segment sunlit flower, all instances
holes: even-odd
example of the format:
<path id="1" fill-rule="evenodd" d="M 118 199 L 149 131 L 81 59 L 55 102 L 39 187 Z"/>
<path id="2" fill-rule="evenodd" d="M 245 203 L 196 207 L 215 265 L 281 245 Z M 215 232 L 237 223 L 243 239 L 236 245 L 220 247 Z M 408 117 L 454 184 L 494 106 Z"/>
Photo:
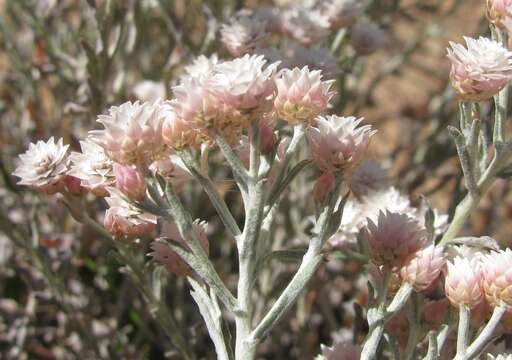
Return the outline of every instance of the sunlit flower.
<path id="1" fill-rule="evenodd" d="M 231 61 L 227 61 L 215 67 L 215 73 L 212 79 L 212 91 L 224 102 L 240 111 L 246 112 L 268 110 L 272 96 L 275 90 L 274 76 L 278 63 L 266 65 L 267 61 L 263 56 L 253 55 L 245 55 L 244 57 L 238 58 Z"/>
<path id="2" fill-rule="evenodd" d="M 260 46 L 267 35 L 266 30 L 266 23 L 257 19 L 247 16 L 240 15 L 234 17 L 230 22 L 221 26 L 220 33 L 222 42 L 231 55 L 236 57 L 244 55 L 253 51 L 256 47 Z"/>
<path id="3" fill-rule="evenodd" d="M 62 138 L 55 142 L 52 136 L 47 142 L 39 141 L 36 143 L 30 143 L 28 150 L 24 153 L 19 155 L 19 163 L 12 175 L 20 178 L 18 184 L 28 186 L 38 191 L 48 194 L 53 194 L 64 189 L 65 181 L 69 169 L 68 150 L 69 145 L 63 145 Z"/>
<path id="4" fill-rule="evenodd" d="M 460 44 L 450 42 L 451 48 L 447 49 L 449 58 L 452 64 L 450 76 L 453 86 L 457 93 L 462 99 L 472 101 L 480 101 L 488 99 L 501 90 L 510 80 L 512 76 L 512 53 L 504 47 L 500 43 L 487 38 L 481 37 L 477 39 L 465 37 L 466 47 Z"/>
<path id="5" fill-rule="evenodd" d="M 394 213 L 388 211 L 380 213 L 376 223 L 369 219 L 366 229 L 363 233 L 368 241 L 370 257 L 376 265 L 383 265 L 390 269 L 401 268 L 411 256 L 424 246 L 426 239 L 425 230 L 415 221 L 405 214 Z"/>
<path id="6" fill-rule="evenodd" d="M 110 196 L 105 199 L 109 206 L 105 214 L 104 225 L 107 230 L 114 238 L 118 239 L 144 236 L 150 234 L 155 229 L 157 220 L 155 216 L 145 212 L 126 201 L 120 191 L 115 188 L 108 188 Z"/>
<path id="7" fill-rule="evenodd" d="M 487 354 L 487 360 L 512 360 L 512 354 L 500 354 L 496 356 L 490 355 L 492 354 Z"/>
<path id="8" fill-rule="evenodd" d="M 384 33 L 380 27 L 374 23 L 364 20 L 357 23 L 352 27 L 351 32 L 351 45 L 359 55 L 369 55 L 373 53 L 382 47 L 384 43 L 385 37 Z"/>
<path id="9" fill-rule="evenodd" d="M 487 300 L 491 305 L 496 306 L 507 305 L 505 306 L 512 307 L 512 249 L 507 249 L 499 252 L 493 252 L 483 258 L 482 264 L 483 278 L 483 284 L 484 290 Z"/>
<path id="10" fill-rule="evenodd" d="M 324 117 L 320 116 L 316 118 L 313 126 L 308 129 L 307 134 L 311 157 L 317 166 L 325 172 L 342 171 L 355 166 L 360 163 L 366 154 L 369 144 L 371 136 L 376 132 L 371 129 L 371 125 L 359 126 L 363 118 L 357 119 L 354 117 L 340 117 L 333 115 Z"/>
<path id="11" fill-rule="evenodd" d="M 323 112 L 327 107 L 328 103 L 335 93 L 330 91 L 333 80 L 322 81 L 322 75 L 320 70 L 310 71 L 308 67 L 301 68 L 303 69 L 295 68 L 293 70 L 285 69 L 281 71 L 276 81 L 277 89 L 277 94 L 274 105 L 279 117 L 291 124 L 307 123 L 312 121 L 315 117 Z"/>
<path id="12" fill-rule="evenodd" d="M 465 305 L 473 309 L 476 306 L 483 300 L 484 296 L 482 286 L 482 274 L 481 267 L 476 265 L 474 261 L 458 257 L 452 261 L 447 263 L 447 272 L 445 280 L 445 292 L 452 305 L 457 306 Z"/>
<path id="13" fill-rule="evenodd" d="M 135 165 L 148 164 L 164 156 L 168 153 L 168 149 L 165 145 L 162 138 L 162 127 L 165 117 L 168 113 L 166 110 L 166 103 L 160 102 L 150 103 L 148 102 L 143 103 L 137 102 L 127 102 L 119 106 L 114 106 L 110 108 L 107 115 L 100 115 L 97 120 L 106 128 L 102 130 L 90 131 L 91 138 L 102 146 L 105 150 L 108 156 L 117 162 L 126 165 Z"/>
<path id="14" fill-rule="evenodd" d="M 322 13 L 316 10 L 303 7 L 294 7 L 286 10 L 283 14 L 283 20 L 282 29 L 287 35 L 304 44 L 309 46 L 321 41 L 329 35 L 329 21 Z"/>
<path id="15" fill-rule="evenodd" d="M 89 139 L 80 142 L 82 152 L 74 152 L 70 154 L 71 168 L 69 174 L 74 176 L 81 180 L 81 184 L 84 188 L 88 189 L 98 196 L 108 196 L 106 188 L 115 185 L 115 177 L 113 173 L 113 162 L 106 154 L 102 147 Z"/>
<path id="16" fill-rule="evenodd" d="M 340 28 L 352 26 L 356 21 L 362 14 L 363 10 L 363 4 L 358 0 L 325 0 L 321 2 L 320 7 L 321 13 L 326 16 L 332 27 L 336 28 Z"/>
<path id="17" fill-rule="evenodd" d="M 144 177 L 142 173 L 135 168 L 131 166 L 127 166 L 115 163 L 114 163 L 113 167 L 113 171 L 115 176 L 116 182 L 116 187 L 126 196 L 131 199 L 140 201 L 144 199 L 146 191 L 146 182 Z"/>
<path id="18" fill-rule="evenodd" d="M 212 76 L 215 66 L 220 63 L 217 54 L 213 54 L 209 57 L 201 55 L 195 59 L 192 63 L 186 66 L 185 67 L 186 76 L 192 77 L 200 81 L 207 80 Z"/>
<path id="19" fill-rule="evenodd" d="M 175 150 L 181 150 L 188 147 L 195 148 L 199 148 L 204 139 L 205 136 L 199 127 L 198 129 L 195 121 L 191 121 L 177 115 L 173 107 L 171 107 L 164 121 L 162 128 L 162 136 L 166 145 Z M 176 101 L 172 101 L 171 106 L 179 106 Z"/>
<path id="20" fill-rule="evenodd" d="M 146 101 L 153 102 L 165 98 L 166 94 L 164 82 L 159 82 L 148 80 L 144 80 L 134 85 L 133 92 L 137 99 L 141 101 Z"/>
<path id="21" fill-rule="evenodd" d="M 150 245 L 153 252 L 149 254 L 151 256 L 160 264 L 164 266 L 168 271 L 180 276 L 186 276 L 191 274 L 192 270 L 189 266 L 180 256 L 164 243 L 155 241 Z M 160 238 L 165 238 L 177 242 L 188 250 L 189 248 L 185 240 L 181 236 L 176 225 L 169 223 L 164 223 L 161 230 Z M 193 232 L 199 243 L 207 255 L 209 254 L 209 243 L 206 232 L 207 224 L 204 222 L 195 221 L 193 225 Z"/>
<path id="22" fill-rule="evenodd" d="M 402 268 L 400 272 L 402 280 L 412 285 L 416 291 L 422 291 L 426 289 L 438 278 L 445 263 L 444 253 L 443 247 L 431 245 L 416 252 L 406 263 Z"/>

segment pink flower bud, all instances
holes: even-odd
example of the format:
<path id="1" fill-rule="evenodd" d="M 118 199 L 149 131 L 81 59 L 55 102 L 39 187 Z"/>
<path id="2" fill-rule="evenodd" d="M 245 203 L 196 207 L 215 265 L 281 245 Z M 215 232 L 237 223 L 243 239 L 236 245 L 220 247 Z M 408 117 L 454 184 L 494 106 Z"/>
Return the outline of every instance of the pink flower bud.
<path id="1" fill-rule="evenodd" d="M 146 182 L 144 177 L 136 168 L 129 166 L 124 166 L 116 163 L 115 162 L 113 166 L 113 170 L 116 180 L 116 187 L 124 194 L 131 199 L 140 201 L 144 199 L 146 190 Z"/>
<path id="2" fill-rule="evenodd" d="M 445 292 L 452 305 L 457 306 L 465 305 L 470 308 L 474 308 L 483 300 L 484 296 L 482 286 L 482 271 L 475 260 L 471 261 L 458 257 L 456 257 L 452 262 L 448 262 L 447 272 L 445 280 Z"/>
<path id="3" fill-rule="evenodd" d="M 320 70 L 311 71 L 307 66 L 300 69 L 295 67 L 293 70 L 283 69 L 276 80 L 277 94 L 274 104 L 278 116 L 291 124 L 308 123 L 327 108 L 328 103 L 335 93 L 329 90 L 334 81 L 330 80 L 322 81 L 322 75 Z"/>
<path id="4" fill-rule="evenodd" d="M 136 220 L 125 215 L 121 209 L 115 207 L 107 209 L 105 215 L 104 226 L 111 235 L 116 239 L 139 237 L 145 236 L 150 234 L 154 231 L 156 224 L 149 222 Z"/>
<path id="5" fill-rule="evenodd" d="M 445 264 L 445 260 L 442 247 L 431 245 L 414 254 L 402 268 L 400 273 L 403 280 L 413 286 L 415 290 L 419 292 L 427 289 L 439 276 Z"/>
<path id="6" fill-rule="evenodd" d="M 153 252 L 149 254 L 160 264 L 164 266 L 168 271 L 180 276 L 187 276 L 191 274 L 191 269 L 187 263 L 175 252 L 170 247 L 163 243 L 159 242 L 153 242 L 151 245 Z M 186 248 L 189 248 L 185 240 L 181 236 L 175 224 L 164 223 L 160 237 L 168 238 L 177 242 Z M 209 243 L 206 232 L 207 223 L 196 221 L 193 225 L 193 231 L 203 249 L 208 256 L 209 253 Z"/>
<path id="7" fill-rule="evenodd" d="M 358 127 L 363 119 L 357 119 L 354 117 L 339 117 L 334 115 L 325 117 L 320 116 L 315 119 L 315 125 L 310 127 L 307 132 L 307 136 L 309 144 L 311 157 L 319 168 L 325 172 L 331 172 L 349 170 L 361 162 L 366 154 L 370 141 L 371 136 L 375 133 L 369 125 Z"/>
<path id="8" fill-rule="evenodd" d="M 85 192 L 85 188 L 81 186 L 81 181 L 79 178 L 72 176 L 68 175 L 65 181 L 68 192 L 74 195 L 80 195 L 84 193 Z"/>
<path id="9" fill-rule="evenodd" d="M 322 203 L 327 195 L 329 193 L 333 190 L 335 177 L 330 173 L 323 173 L 316 181 L 313 190 L 313 194 L 314 198 L 317 203 Z"/>
<path id="10" fill-rule="evenodd" d="M 506 250 L 492 253 L 484 257 L 482 262 L 483 280 L 483 285 L 486 297 L 490 304 L 495 307 L 503 305 L 510 307 L 512 307 L 512 250 L 507 248 Z"/>
<path id="11" fill-rule="evenodd" d="M 482 37 L 475 39 L 464 37 L 467 47 L 460 44 L 450 42 L 451 48 L 448 48 L 448 57 L 452 65 L 450 74 L 452 85 L 460 98 L 466 101 L 481 101 L 489 99 L 498 92 L 509 82 L 512 77 L 512 52 L 508 51 L 501 43 Z"/>
<path id="12" fill-rule="evenodd" d="M 420 226 L 418 222 L 412 219 L 407 214 L 393 213 L 388 211 L 384 212 L 380 211 L 376 225 L 370 218 L 366 229 L 363 234 L 365 235 L 369 246 L 370 259 L 377 265 L 382 265 L 390 269 L 394 269 L 402 267 L 407 260 L 415 253 L 422 248 L 426 240 L 426 234 L 424 229 Z"/>
<path id="13" fill-rule="evenodd" d="M 274 149 L 274 147 L 276 143 L 276 137 L 274 133 L 274 129 L 270 126 L 263 123 L 260 127 L 260 150 L 263 155 L 270 154 Z"/>

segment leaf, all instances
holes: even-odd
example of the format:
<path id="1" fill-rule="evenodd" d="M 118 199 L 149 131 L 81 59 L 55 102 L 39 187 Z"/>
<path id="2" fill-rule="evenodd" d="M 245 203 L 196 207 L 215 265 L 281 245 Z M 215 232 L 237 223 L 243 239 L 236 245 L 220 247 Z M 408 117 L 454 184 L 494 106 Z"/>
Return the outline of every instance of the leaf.
<path id="1" fill-rule="evenodd" d="M 453 246 L 464 245 L 481 249 L 491 251 L 499 251 L 500 249 L 499 245 L 493 238 L 486 236 L 480 237 L 459 237 L 454 239 L 447 244 Z"/>

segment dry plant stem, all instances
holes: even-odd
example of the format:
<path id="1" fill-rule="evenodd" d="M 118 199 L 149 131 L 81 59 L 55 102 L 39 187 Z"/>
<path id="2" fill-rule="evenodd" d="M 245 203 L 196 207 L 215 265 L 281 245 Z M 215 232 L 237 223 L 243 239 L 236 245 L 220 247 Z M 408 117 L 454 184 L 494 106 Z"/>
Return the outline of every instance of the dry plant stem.
<path id="1" fill-rule="evenodd" d="M 368 334 L 364 342 L 361 354 L 361 360 L 368 360 L 375 359 L 377 352 L 384 330 L 384 323 L 385 319 L 399 312 L 406 304 L 412 293 L 413 289 L 411 285 L 407 283 L 403 284 L 395 295 L 390 304 L 386 307 L 387 286 L 390 276 L 389 270 L 383 274 L 383 278 L 378 291 L 377 307 L 368 310 L 368 322 L 370 329 Z"/>
<path id="2" fill-rule="evenodd" d="M 498 326 L 502 317 L 506 311 L 506 306 L 495 307 L 491 318 L 475 340 L 467 349 L 465 356 L 460 359 L 467 360 L 471 360 L 476 358 L 485 348 L 489 343 L 497 326 Z"/>
<path id="3" fill-rule="evenodd" d="M 164 331 L 166 335 L 170 338 L 172 343 L 180 352 L 184 359 L 189 360 L 195 359 L 192 350 L 182 334 L 174 319 L 174 317 L 164 302 L 159 301 L 147 283 L 147 279 L 144 274 L 144 270 L 137 261 L 128 254 L 127 249 L 124 245 L 114 240 L 104 228 L 88 215 L 82 203 L 69 194 L 65 197 L 68 209 L 75 220 L 89 227 L 109 242 L 110 245 L 118 250 L 117 256 L 120 262 L 129 268 L 132 281 L 148 303 L 151 315 Z"/>
<path id="4" fill-rule="evenodd" d="M 314 231 L 314 236 L 311 240 L 309 246 L 295 275 L 268 312 L 252 332 L 249 338 L 249 342 L 255 344 L 262 340 L 276 323 L 280 321 L 296 300 L 316 271 L 322 260 L 321 250 L 324 243 L 327 240 L 329 224 L 336 204 L 339 198 L 341 189 L 341 176 L 337 175 L 335 181 L 335 186 L 329 195 L 317 219 Z"/>
<path id="5" fill-rule="evenodd" d="M 470 311 L 469 307 L 465 305 L 461 305 L 459 308 L 459 318 L 457 338 L 457 350 L 456 359 L 459 360 L 465 359 L 465 356 L 468 345 L 469 338 L 470 324 Z"/>

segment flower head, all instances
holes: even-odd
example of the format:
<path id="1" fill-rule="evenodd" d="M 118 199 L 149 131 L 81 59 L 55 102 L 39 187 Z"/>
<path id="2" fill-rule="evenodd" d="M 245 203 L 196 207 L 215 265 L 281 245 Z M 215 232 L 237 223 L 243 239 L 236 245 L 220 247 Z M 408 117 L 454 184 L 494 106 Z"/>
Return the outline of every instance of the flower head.
<path id="1" fill-rule="evenodd" d="M 465 305 L 473 309 L 476 306 L 483 300 L 484 296 L 482 286 L 482 272 L 480 266 L 474 261 L 459 257 L 457 257 L 452 261 L 447 263 L 447 272 L 445 280 L 445 292 L 452 305 L 457 306 Z"/>
<path id="2" fill-rule="evenodd" d="M 214 54 L 209 57 L 202 55 L 198 57 L 190 64 L 185 67 L 186 77 L 191 77 L 196 79 L 200 81 L 209 79 L 213 75 L 214 67 L 220 63 L 217 55 Z"/>
<path id="3" fill-rule="evenodd" d="M 141 103 L 137 102 L 127 102 L 119 106 L 114 106 L 110 108 L 107 115 L 100 115 L 97 121 L 101 123 L 105 128 L 104 130 L 90 131 L 91 138 L 102 146 L 110 158 L 119 163 L 125 165 L 134 165 L 149 164 L 155 160 L 160 158 L 167 154 L 168 150 L 163 141 L 162 136 L 162 125 L 168 113 L 168 105 L 163 102 L 148 103 L 150 102 Z"/>
<path id="4" fill-rule="evenodd" d="M 220 33 L 222 42 L 231 55 L 236 57 L 244 55 L 251 52 L 263 42 L 267 35 L 266 30 L 266 23 L 252 17 L 240 15 L 233 18 L 229 23 L 221 25 Z"/>
<path id="5" fill-rule="evenodd" d="M 369 125 L 358 127 L 363 119 L 357 119 L 354 117 L 340 117 L 333 115 L 324 117 L 321 116 L 317 117 L 314 125 L 308 129 L 307 136 L 309 143 L 311 157 L 319 168 L 326 172 L 346 170 L 349 167 L 353 167 L 362 161 L 367 151 L 371 136 L 375 133 Z"/>
<path id="6" fill-rule="evenodd" d="M 81 180 L 81 185 L 85 188 L 91 191 L 98 196 L 108 196 L 106 188 L 115 185 L 115 177 L 113 171 L 113 162 L 106 154 L 102 147 L 89 139 L 80 142 L 82 152 L 72 152 L 70 156 L 71 164 L 71 169 L 69 174 Z"/>
<path id="7" fill-rule="evenodd" d="M 179 150 L 189 147 L 194 148 L 199 148 L 206 135 L 197 127 L 196 122 L 188 120 L 182 116 L 177 116 L 176 112 L 173 107 L 169 112 L 164 121 L 162 128 L 162 136 L 165 143 L 168 146 L 172 149 Z M 178 107 L 180 109 L 184 109 L 175 101 L 171 102 L 172 106 Z"/>
<path id="8" fill-rule="evenodd" d="M 377 25 L 375 23 L 363 20 L 354 25 L 351 31 L 351 45 L 359 55 L 369 55 L 373 53 L 382 47 L 384 43 L 385 37 L 384 33 L 381 28 Z"/>
<path id="9" fill-rule="evenodd" d="M 143 80 L 135 85 L 133 89 L 133 93 L 139 100 L 144 101 L 148 101 L 153 102 L 165 98 L 166 93 L 165 89 L 166 87 L 163 82 L 159 82 L 148 80 Z"/>
<path id="10" fill-rule="evenodd" d="M 65 181 L 69 169 L 68 152 L 69 145 L 63 145 L 62 138 L 55 142 L 52 136 L 47 142 L 39 141 L 36 144 L 30 142 L 28 150 L 24 153 L 19 155 L 20 161 L 13 174 L 21 179 L 17 184 L 28 186 L 38 191 L 49 194 L 53 194 L 64 189 Z"/>
<path id="11" fill-rule="evenodd" d="M 487 300 L 491 305 L 496 306 L 505 305 L 512 308 L 512 249 L 505 249 L 507 250 L 492 253 L 483 257 L 482 261 L 483 281 L 483 287 Z"/>
<path id="12" fill-rule="evenodd" d="M 512 360 L 512 354 L 500 354 L 496 356 L 494 356 L 490 354 L 487 355 L 487 360 Z"/>
<path id="13" fill-rule="evenodd" d="M 327 17 L 328 20 L 332 27 L 338 28 L 342 28 L 352 26 L 356 21 L 362 14 L 363 10 L 363 6 L 360 1 L 356 0 L 323 0 L 320 5 L 320 9 L 322 14 Z"/>
<path id="14" fill-rule="evenodd" d="M 282 28 L 284 33 L 305 45 L 310 46 L 324 39 L 329 33 L 329 19 L 320 12 L 316 10 L 303 7 L 293 7 L 285 11 L 283 15 L 283 21 Z"/>
<path id="15" fill-rule="evenodd" d="M 170 247 L 163 243 L 155 241 L 150 245 L 153 252 L 149 254 L 151 256 L 159 263 L 165 267 L 168 271 L 180 276 L 186 276 L 191 274 L 191 269 L 187 263 L 175 252 Z M 167 238 L 177 242 L 181 245 L 188 249 L 188 246 L 186 242 L 181 236 L 176 225 L 172 223 L 164 223 L 160 237 L 163 238 Z M 206 232 L 207 223 L 203 222 L 195 221 L 193 225 L 193 231 L 201 246 L 208 256 L 209 251 L 209 243 Z"/>
<path id="16" fill-rule="evenodd" d="M 332 80 L 322 81 L 322 72 L 318 70 L 310 71 L 307 66 L 300 69 L 295 67 L 293 70 L 283 69 L 276 80 L 277 94 L 274 104 L 278 116 L 291 124 L 307 123 L 311 121 L 326 109 L 329 101 L 335 94 L 329 90 L 333 82 Z"/>
<path id="17" fill-rule="evenodd" d="M 460 44 L 450 43 L 451 48 L 448 48 L 448 56 L 452 65 L 450 75 L 453 87 L 459 96 L 464 100 L 479 101 L 488 99 L 501 90 L 510 80 L 512 76 L 512 53 L 504 47 L 498 42 L 482 37 L 475 39 L 464 37 L 467 47 Z"/>
<path id="18" fill-rule="evenodd" d="M 275 90 L 274 76 L 278 63 L 266 65 L 267 62 L 262 55 L 245 55 L 243 57 L 221 63 L 215 67 L 215 71 L 211 83 L 213 92 L 225 103 L 242 112 L 267 110 L 272 96 Z"/>
<path id="19" fill-rule="evenodd" d="M 128 166 L 122 165 L 115 163 L 113 166 L 113 170 L 116 180 L 116 187 L 125 195 L 129 198 L 135 200 L 140 201 L 144 199 L 146 191 L 146 182 L 144 177 L 142 173 L 132 166 Z"/>
<path id="20" fill-rule="evenodd" d="M 365 234 L 369 247 L 370 257 L 376 265 L 383 265 L 390 269 L 401 268 L 412 255 L 422 248 L 426 240 L 426 234 L 424 229 L 420 227 L 419 223 L 408 216 L 403 214 L 386 211 L 387 212 L 380 212 L 377 223 L 369 219 Z"/>
<path id="21" fill-rule="evenodd" d="M 414 254 L 401 269 L 400 274 L 402 279 L 413 286 L 416 291 L 422 291 L 427 289 L 439 276 L 445 264 L 445 260 L 442 247 L 431 245 Z"/>
<path id="22" fill-rule="evenodd" d="M 110 197 L 105 198 L 109 206 L 106 212 L 104 222 L 104 226 L 114 238 L 118 239 L 144 236 L 149 234 L 155 229 L 157 220 L 155 216 L 145 212 L 126 201 L 120 191 L 115 188 L 108 188 L 108 190 Z"/>

